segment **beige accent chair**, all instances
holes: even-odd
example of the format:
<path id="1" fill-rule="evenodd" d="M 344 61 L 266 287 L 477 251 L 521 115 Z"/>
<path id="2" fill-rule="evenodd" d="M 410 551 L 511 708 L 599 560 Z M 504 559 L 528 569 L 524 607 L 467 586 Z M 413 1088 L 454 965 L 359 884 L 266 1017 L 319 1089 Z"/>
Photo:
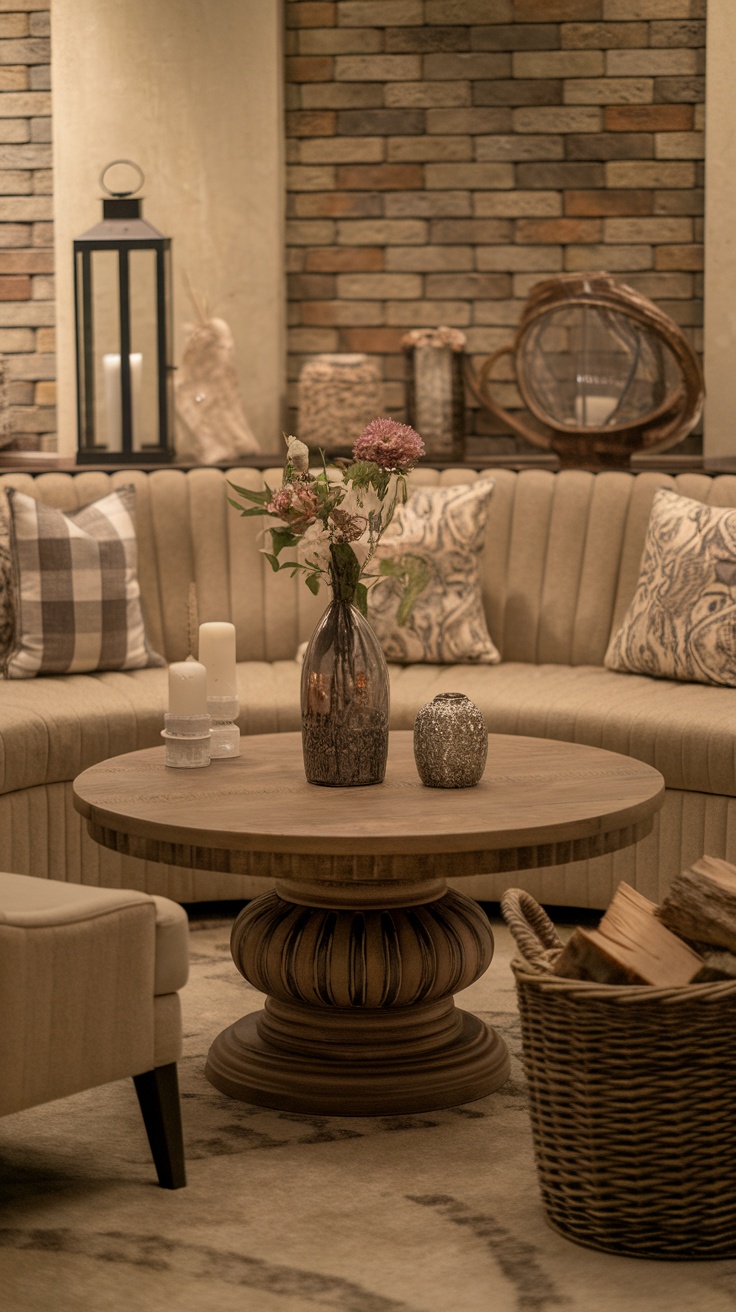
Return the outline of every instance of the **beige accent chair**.
<path id="1" fill-rule="evenodd" d="M 132 1075 L 160 1184 L 173 1190 L 186 1184 L 176 1062 L 181 1055 L 182 1031 L 178 990 L 186 983 L 188 972 L 188 921 L 184 908 L 166 899 L 128 890 L 111 890 L 0 872 L 0 1116 Z"/>

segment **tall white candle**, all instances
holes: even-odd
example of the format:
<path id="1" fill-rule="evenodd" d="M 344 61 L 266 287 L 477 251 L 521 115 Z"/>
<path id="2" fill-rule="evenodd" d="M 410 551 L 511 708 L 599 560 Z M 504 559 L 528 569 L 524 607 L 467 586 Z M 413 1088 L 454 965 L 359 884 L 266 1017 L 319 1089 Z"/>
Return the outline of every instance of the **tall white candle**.
<path id="1" fill-rule="evenodd" d="M 104 387 L 108 448 L 114 451 L 122 449 L 122 414 L 121 359 L 120 354 L 106 353 L 103 357 Z M 143 436 L 141 429 L 142 419 L 142 353 L 131 353 L 129 357 L 131 381 L 131 418 L 133 439 L 141 443 Z"/>
<path id="2" fill-rule="evenodd" d="M 207 696 L 212 697 L 233 697 L 237 696 L 236 671 L 236 630 L 233 624 L 226 622 L 210 622 L 199 625 L 199 659 L 207 669 Z"/>
<path id="3" fill-rule="evenodd" d="M 609 395 L 589 395 L 583 396 L 579 395 L 575 397 L 575 421 L 578 426 L 594 428 L 604 426 L 614 410 L 619 398 Z"/>
<path id="4" fill-rule="evenodd" d="M 169 698 L 169 714 L 182 717 L 207 714 L 207 704 L 206 669 L 199 661 L 188 660 L 174 663 L 169 666 L 168 676 Z"/>

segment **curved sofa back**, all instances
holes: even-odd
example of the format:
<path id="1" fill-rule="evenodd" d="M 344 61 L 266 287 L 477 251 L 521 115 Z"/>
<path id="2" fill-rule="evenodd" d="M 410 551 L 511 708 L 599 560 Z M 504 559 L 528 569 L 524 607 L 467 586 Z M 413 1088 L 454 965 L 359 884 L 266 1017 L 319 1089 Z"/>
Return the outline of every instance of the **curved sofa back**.
<path id="1" fill-rule="evenodd" d="M 613 625 L 618 625 L 635 586 L 652 499 L 658 487 L 671 487 L 683 495 L 712 504 L 736 506 L 736 475 L 681 474 L 570 471 L 435 469 L 420 466 L 410 478 L 411 485 L 452 484 L 493 476 L 495 483 L 481 565 L 482 586 L 490 631 L 505 660 L 578 665 L 601 664 Z M 132 483 L 136 488 L 140 578 L 143 610 L 150 642 L 169 660 L 181 660 L 189 653 L 189 585 L 196 584 L 199 620 L 230 619 L 237 626 L 239 661 L 291 659 L 299 642 L 308 637 L 325 605 L 325 593 L 314 598 L 299 579 L 273 573 L 262 554 L 264 519 L 243 519 L 227 504 L 227 477 L 241 486 L 261 487 L 263 472 L 242 467 L 229 471 L 211 467 L 191 470 L 50 472 L 37 475 L 14 473 L 0 475 L 0 488 L 9 484 L 63 509 L 74 509 L 104 495 L 111 487 Z M 278 485 L 280 470 L 270 468 L 264 475 L 271 486 Z"/>

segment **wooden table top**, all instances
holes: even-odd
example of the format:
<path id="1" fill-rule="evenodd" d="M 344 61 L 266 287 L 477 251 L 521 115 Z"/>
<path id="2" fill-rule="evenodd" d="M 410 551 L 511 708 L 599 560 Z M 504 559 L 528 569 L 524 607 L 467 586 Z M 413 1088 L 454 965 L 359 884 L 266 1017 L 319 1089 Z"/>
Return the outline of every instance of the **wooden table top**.
<path id="1" fill-rule="evenodd" d="M 448 868 L 447 855 L 453 854 L 451 874 L 466 874 L 551 864 L 612 851 L 647 834 L 664 797 L 664 781 L 657 770 L 632 758 L 585 745 L 508 735 L 489 735 L 488 767 L 475 788 L 451 790 L 425 788 L 419 779 L 413 757 L 413 733 L 401 730 L 391 734 L 386 781 L 380 786 L 332 789 L 306 783 L 299 733 L 244 736 L 239 759 L 213 761 L 206 771 L 165 767 L 163 746 L 130 753 L 92 766 L 74 781 L 74 802 L 96 840 L 123 853 L 200 868 L 298 877 L 302 865 L 311 878 L 320 873 L 320 857 L 325 859 L 324 874 L 349 867 L 355 877 L 422 878 Z"/>

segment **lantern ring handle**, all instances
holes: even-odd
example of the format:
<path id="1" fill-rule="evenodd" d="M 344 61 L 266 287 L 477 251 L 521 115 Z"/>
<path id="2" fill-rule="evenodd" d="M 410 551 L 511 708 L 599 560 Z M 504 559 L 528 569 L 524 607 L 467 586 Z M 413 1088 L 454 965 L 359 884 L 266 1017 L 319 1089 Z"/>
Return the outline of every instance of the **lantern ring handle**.
<path id="1" fill-rule="evenodd" d="M 138 164 L 131 160 L 127 159 L 115 159 L 107 164 L 100 174 L 99 183 L 103 190 L 112 198 L 123 198 L 131 196 L 143 186 L 145 180 L 143 171 Z M 106 184 L 104 180 L 106 175 L 112 167 L 117 165 L 126 165 L 135 170 L 138 175 L 140 180 L 137 185 L 126 191 L 112 191 Z"/>

